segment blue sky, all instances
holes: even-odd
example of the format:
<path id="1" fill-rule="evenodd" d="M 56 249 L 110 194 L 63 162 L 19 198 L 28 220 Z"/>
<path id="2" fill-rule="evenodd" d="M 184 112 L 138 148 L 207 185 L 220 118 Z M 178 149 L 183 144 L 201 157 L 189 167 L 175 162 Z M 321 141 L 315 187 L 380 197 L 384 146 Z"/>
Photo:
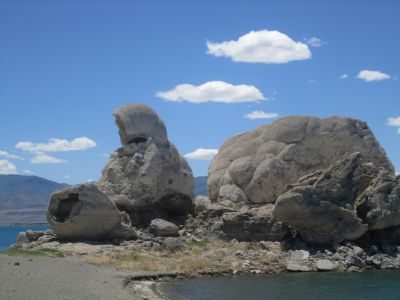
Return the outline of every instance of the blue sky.
<path id="1" fill-rule="evenodd" d="M 396 168 L 400 171 L 400 79 L 400 34 L 399 1 L 202 1 L 22 1 L 0 1 L 0 173 L 34 174 L 60 182 L 77 183 L 98 178 L 110 152 L 121 145 L 111 112 L 124 103 L 146 103 L 155 109 L 166 123 L 170 139 L 183 155 L 200 148 L 216 149 L 229 137 L 271 122 L 275 118 L 251 119 L 243 117 L 255 111 L 267 113 L 266 117 L 293 115 L 311 115 L 321 117 L 336 115 L 349 116 L 367 121 Z M 206 175 L 210 160 L 188 159 L 195 175 Z M 272 43 L 268 49 L 263 48 L 263 38 Z M 173 89 L 182 83 L 186 85 L 177 92 Z M 224 95 L 216 94 L 215 90 L 222 87 Z M 66 139 L 48 144 L 50 139 Z M 285 47 L 278 47 L 280 37 Z M 343 79 L 338 78 L 344 74 L 348 77 Z M 243 45 L 245 39 L 251 44 Z M 198 95 L 187 101 L 194 94 Z"/>

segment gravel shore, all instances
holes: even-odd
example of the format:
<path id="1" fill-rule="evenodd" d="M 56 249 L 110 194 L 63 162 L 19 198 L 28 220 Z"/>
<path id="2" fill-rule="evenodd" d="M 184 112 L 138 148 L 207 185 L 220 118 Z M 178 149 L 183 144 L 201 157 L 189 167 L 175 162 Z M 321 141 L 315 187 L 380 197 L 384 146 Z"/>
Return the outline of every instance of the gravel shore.
<path id="1" fill-rule="evenodd" d="M 139 299 L 158 299 L 157 295 L 152 295 L 151 283 L 142 282 L 132 285 L 125 286 L 126 279 L 129 273 L 120 272 L 112 268 L 98 266 L 87 264 L 69 257 L 65 258 L 33 257 L 17 257 L 5 255 L 0 255 L 0 299 L 6 299 L 11 300 L 15 299 L 46 300 L 46 299 L 75 300 L 83 299 L 88 300 L 93 299 L 128 299 L 132 300 Z"/>

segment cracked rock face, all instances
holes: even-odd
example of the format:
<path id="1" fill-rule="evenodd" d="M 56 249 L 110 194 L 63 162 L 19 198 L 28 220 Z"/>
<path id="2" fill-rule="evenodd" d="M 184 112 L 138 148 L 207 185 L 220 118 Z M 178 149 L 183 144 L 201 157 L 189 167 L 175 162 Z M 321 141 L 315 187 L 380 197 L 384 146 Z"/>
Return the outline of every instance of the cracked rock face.
<path id="1" fill-rule="evenodd" d="M 336 117 L 321 119 L 313 117 L 292 116 L 283 118 L 254 130 L 231 138 L 224 143 L 209 167 L 208 189 L 210 199 L 214 202 L 228 200 L 242 205 L 272 203 L 284 192 L 286 184 L 294 183 L 301 177 L 319 169 L 325 169 L 338 160 L 346 153 L 359 152 L 366 162 L 372 162 L 376 168 L 382 167 L 392 174 L 395 170 L 366 123 L 355 119 Z"/>
<path id="2" fill-rule="evenodd" d="M 194 186 L 194 180 L 191 169 L 184 158 L 180 156 L 175 146 L 168 141 L 165 125 L 152 108 L 143 105 L 129 104 L 117 109 L 114 114 L 119 131 L 122 147 L 113 152 L 102 172 L 102 176 L 97 183 L 99 189 L 109 197 L 117 206 L 121 210 L 125 211 L 130 215 L 132 222 L 135 226 L 147 226 L 152 219 L 159 218 L 182 224 L 188 213 L 193 213 L 192 193 Z"/>
<path id="3" fill-rule="evenodd" d="M 74 187 L 70 187 L 54 192 L 51 196 L 47 212 L 47 219 L 50 227 L 60 240 L 102 240 L 118 238 L 125 239 L 131 239 L 137 236 L 131 225 L 130 218 L 126 213 L 118 210 L 115 204 L 100 191 L 95 184 L 84 184 Z"/>
<path id="4" fill-rule="evenodd" d="M 377 177 L 373 179 L 368 187 L 360 197 L 359 201 L 360 203 L 357 208 L 357 212 L 369 226 L 370 230 L 379 230 L 400 225 L 400 176 L 396 177 L 387 172 L 383 171 Z"/>
<path id="5" fill-rule="evenodd" d="M 368 230 L 368 225 L 363 223 L 363 220 L 356 214 L 357 202 L 358 196 L 362 193 L 379 171 L 371 165 L 362 163 L 361 154 L 356 152 L 351 154 L 346 155 L 340 160 L 332 165 L 326 170 L 320 173 L 316 172 L 313 181 L 309 175 L 303 181 L 302 177 L 290 190 L 279 197 L 275 205 L 273 214 L 276 219 L 298 230 L 303 239 L 309 243 L 318 244 L 328 244 L 339 243 L 345 240 L 353 240 L 358 238 Z"/>

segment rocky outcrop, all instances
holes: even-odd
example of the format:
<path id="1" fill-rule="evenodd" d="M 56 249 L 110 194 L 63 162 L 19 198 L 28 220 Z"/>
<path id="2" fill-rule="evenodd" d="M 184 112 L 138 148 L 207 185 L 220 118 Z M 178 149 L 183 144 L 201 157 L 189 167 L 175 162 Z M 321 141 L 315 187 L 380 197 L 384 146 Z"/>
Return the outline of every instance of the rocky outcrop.
<path id="1" fill-rule="evenodd" d="M 54 192 L 51 196 L 47 213 L 47 219 L 51 229 L 59 239 L 70 240 L 99 240 L 120 238 L 121 239 L 130 239 L 137 236 L 131 225 L 130 219 L 127 213 L 119 211 L 114 203 L 105 195 L 99 190 L 95 184 L 84 184 L 79 186 L 70 187 Z"/>
<path id="2" fill-rule="evenodd" d="M 279 119 L 271 124 L 263 126 L 250 132 L 233 137 L 224 143 L 209 167 L 208 189 L 210 198 L 213 202 L 230 201 L 239 207 L 248 204 L 274 203 L 285 190 L 285 185 L 295 182 L 301 177 L 319 169 L 325 169 L 338 160 L 346 153 L 360 152 L 361 157 L 367 162 L 371 162 L 377 168 L 382 167 L 393 174 L 393 167 L 371 131 L 365 122 L 349 118 L 333 117 L 325 119 L 310 117 L 293 116 Z"/>
<path id="3" fill-rule="evenodd" d="M 186 217 L 188 213 L 193 213 L 192 193 L 194 185 L 194 181 L 191 169 L 184 158 L 180 156 L 175 146 L 168 141 L 165 125 L 155 112 L 149 106 L 129 104 L 117 109 L 114 114 L 119 131 L 122 147 L 113 152 L 102 172 L 102 176 L 97 183 L 99 189 L 107 195 L 117 206 L 121 210 L 128 212 L 134 226 L 147 226 L 152 219 L 159 218 L 182 223 Z"/>
<path id="4" fill-rule="evenodd" d="M 191 169 L 184 158 L 180 156 L 175 146 L 168 141 L 166 129 L 164 123 L 150 107 L 143 105 L 130 104 L 118 108 L 113 114 L 116 118 L 122 147 L 113 152 L 102 172 L 102 176 L 96 184 L 86 184 L 57 191 L 51 197 L 47 213 L 47 219 L 52 230 L 60 239 L 75 240 L 128 239 L 135 237 L 135 232 L 131 226 L 147 227 L 153 219 L 160 218 L 182 224 L 190 213 L 194 213 L 194 206 L 192 200 L 192 192 L 194 185 L 194 180 Z M 166 227 L 162 230 L 155 230 L 157 221 L 153 221 L 152 229 L 158 234 L 165 234 Z M 176 224 L 174 229 L 172 234 L 171 226 L 167 226 L 169 230 L 167 235 L 177 235 Z"/>
<path id="5" fill-rule="evenodd" d="M 345 156 L 344 158 L 335 163 L 324 172 L 315 172 L 316 177 L 309 176 L 300 179 L 290 190 L 279 197 L 275 205 L 273 214 L 276 219 L 287 224 L 298 230 L 303 239 L 309 243 L 320 244 L 338 243 L 347 240 L 353 240 L 358 238 L 368 230 L 368 225 L 364 224 L 362 220 L 356 215 L 357 196 L 362 193 L 371 181 L 377 174 L 377 169 L 368 164 L 362 164 L 361 153 L 354 153 Z"/>
<path id="6" fill-rule="evenodd" d="M 345 240 L 356 240 L 369 230 L 378 230 L 396 226 L 400 224 L 400 200 L 399 196 L 400 190 L 399 179 L 384 170 L 380 171 L 370 163 L 365 163 L 360 153 L 356 153 L 347 154 L 340 160 L 333 164 L 325 171 L 318 170 L 313 173 L 299 179 L 297 183 L 288 186 L 288 191 L 279 197 L 275 205 L 273 214 L 276 219 L 290 225 L 297 230 L 305 241 L 315 244 L 326 244 L 339 243 Z"/>
<path id="7" fill-rule="evenodd" d="M 368 224 L 370 230 L 376 230 L 383 229 L 400 225 L 400 176 L 396 177 L 385 171 L 382 171 L 379 176 L 373 179 L 368 187 L 359 198 L 359 204 L 357 208 L 357 214 L 362 218 L 364 222 Z"/>

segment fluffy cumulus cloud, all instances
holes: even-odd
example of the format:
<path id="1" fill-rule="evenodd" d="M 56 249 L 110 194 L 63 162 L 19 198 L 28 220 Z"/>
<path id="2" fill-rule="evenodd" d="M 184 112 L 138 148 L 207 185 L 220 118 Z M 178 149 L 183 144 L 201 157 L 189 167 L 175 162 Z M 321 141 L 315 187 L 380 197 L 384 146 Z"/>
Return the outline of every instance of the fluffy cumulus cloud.
<path id="1" fill-rule="evenodd" d="M 202 160 L 210 160 L 218 153 L 218 149 L 208 149 L 200 148 L 192 152 L 185 154 L 184 157 L 189 159 Z"/>
<path id="2" fill-rule="evenodd" d="M 348 78 L 348 74 L 343 74 L 339 76 L 339 79 L 347 79 Z"/>
<path id="3" fill-rule="evenodd" d="M 400 133 L 400 116 L 396 117 L 389 117 L 387 120 L 386 124 L 389 126 L 398 127 L 397 132 L 399 135 Z"/>
<path id="4" fill-rule="evenodd" d="M 326 44 L 327 43 L 322 40 L 316 37 L 310 37 L 312 38 L 305 39 L 305 42 L 309 45 L 313 47 L 320 47 Z"/>
<path id="5" fill-rule="evenodd" d="M 189 84 L 181 84 L 168 91 L 161 92 L 157 92 L 156 96 L 167 100 L 179 102 L 186 101 L 193 103 L 218 102 L 225 103 L 229 103 L 252 102 L 266 99 L 263 95 L 260 90 L 253 86 L 244 84 L 234 85 L 221 81 L 210 81 L 198 86 L 196 86 Z"/>
<path id="6" fill-rule="evenodd" d="M 219 43 L 207 42 L 208 54 L 218 57 L 228 57 L 237 62 L 276 64 L 287 63 L 291 61 L 304 60 L 311 58 L 311 52 L 306 44 L 301 42 L 296 42 L 285 34 L 278 31 L 261 30 L 259 31 L 252 31 L 242 36 L 237 40 L 226 41 Z"/>
<path id="7" fill-rule="evenodd" d="M 0 150 L 0 156 L 10 159 L 18 159 L 23 160 L 25 159 L 21 157 L 13 154 L 10 154 L 10 153 L 6 151 Z"/>
<path id="8" fill-rule="evenodd" d="M 400 116 L 396 117 L 389 117 L 387 120 L 386 124 L 389 126 L 391 126 L 400 127 Z"/>
<path id="9" fill-rule="evenodd" d="M 49 140 L 48 143 L 34 143 L 26 141 L 23 141 L 16 144 L 15 148 L 34 153 L 53 152 L 62 152 L 83 150 L 95 147 L 96 143 L 92 140 L 86 137 L 80 137 L 69 141 L 65 139 L 58 139 L 54 138 Z"/>
<path id="10" fill-rule="evenodd" d="M 5 159 L 0 159 L 0 174 L 15 174 L 17 173 L 17 169 L 15 165 L 11 162 Z"/>
<path id="11" fill-rule="evenodd" d="M 278 117 L 278 113 L 269 113 L 262 111 L 252 111 L 243 117 L 251 120 L 262 119 L 270 119 Z"/>
<path id="12" fill-rule="evenodd" d="M 68 163 L 68 161 L 62 159 L 56 158 L 52 156 L 45 154 L 41 153 L 43 154 L 37 154 L 32 160 L 31 158 L 31 163 L 36 164 L 53 164 Z"/>
<path id="13" fill-rule="evenodd" d="M 368 82 L 375 81 L 380 81 L 389 79 L 392 77 L 388 74 L 384 73 L 380 71 L 365 70 L 361 70 L 357 76 L 357 78 L 358 78 Z"/>

